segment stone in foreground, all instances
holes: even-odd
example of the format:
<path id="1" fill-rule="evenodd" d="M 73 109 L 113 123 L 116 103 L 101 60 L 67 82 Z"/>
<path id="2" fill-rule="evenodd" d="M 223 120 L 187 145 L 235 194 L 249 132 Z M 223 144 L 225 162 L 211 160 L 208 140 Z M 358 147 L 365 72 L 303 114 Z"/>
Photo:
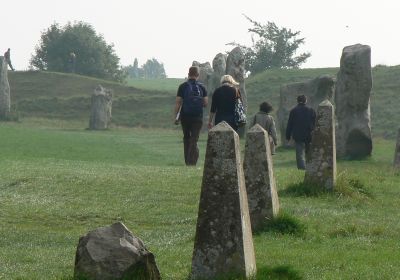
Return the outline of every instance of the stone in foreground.
<path id="1" fill-rule="evenodd" d="M 337 152 L 338 157 L 351 158 L 362 158 L 371 155 L 372 149 L 371 124 L 370 115 L 370 98 L 372 86 L 371 59 L 371 48 L 366 45 L 357 44 L 357 45 L 348 46 L 343 49 L 340 65 L 340 69 L 337 75 L 337 80 L 335 92 L 335 101 L 337 121 L 338 123 L 336 138 Z"/>
<path id="2" fill-rule="evenodd" d="M 6 61 L 4 57 L 0 55 L 0 119 L 7 119 L 10 113 L 10 88 L 8 78 L 8 66 Z"/>
<path id="3" fill-rule="evenodd" d="M 332 190 L 334 188 L 336 181 L 336 160 L 335 137 L 335 133 L 334 110 L 332 105 L 327 99 L 318 106 L 316 124 L 312 137 L 312 141 L 310 151 L 310 162 L 307 162 L 305 176 L 305 183 L 308 183 L 320 186 L 328 190 Z"/>
<path id="4" fill-rule="evenodd" d="M 99 228 L 88 233 L 84 236 L 80 238 L 76 254 L 74 274 L 74 279 L 103 280 L 138 280 L 156 280 L 161 279 L 153 254 L 147 250 L 143 242 L 132 234 L 122 223 L 118 222 L 110 226 Z"/>
<path id="5" fill-rule="evenodd" d="M 249 277 L 255 273 L 256 267 L 248 205 L 242 166 L 240 156 L 239 138 L 237 134 L 226 122 L 222 122 L 209 131 L 208 138 L 198 216 L 192 263 L 191 279 L 214 279 L 219 276 L 234 275 L 242 277 Z"/>
<path id="6" fill-rule="evenodd" d="M 96 87 L 96 88 L 91 98 L 91 112 L 89 124 L 89 129 L 94 130 L 102 130 L 107 129 L 111 120 L 112 98 L 113 95 L 111 90 L 105 89 L 100 85 Z"/>
<path id="7" fill-rule="evenodd" d="M 400 169 L 400 130 L 399 128 L 398 133 L 397 142 L 395 150 L 394 165 L 395 168 Z"/>
<path id="8" fill-rule="evenodd" d="M 247 136 L 245 149 L 244 164 L 245 183 L 247 192 L 248 201 L 252 230 L 257 230 L 263 225 L 265 221 L 277 216 L 279 211 L 279 202 L 276 187 L 276 182 L 274 177 L 272 157 L 269 144 L 268 133 L 258 124 L 256 124 L 248 131 Z"/>

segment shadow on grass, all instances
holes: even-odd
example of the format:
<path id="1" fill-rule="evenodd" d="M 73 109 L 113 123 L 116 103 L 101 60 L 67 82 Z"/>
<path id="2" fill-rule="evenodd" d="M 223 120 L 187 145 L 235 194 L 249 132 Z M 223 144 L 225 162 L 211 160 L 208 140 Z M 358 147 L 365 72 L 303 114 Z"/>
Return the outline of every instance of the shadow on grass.
<path id="1" fill-rule="evenodd" d="M 306 226 L 303 224 L 296 218 L 286 213 L 281 213 L 276 217 L 266 221 L 259 229 L 254 231 L 255 235 L 267 232 L 271 232 L 281 234 L 287 234 L 299 236 L 303 236 L 305 234 Z"/>

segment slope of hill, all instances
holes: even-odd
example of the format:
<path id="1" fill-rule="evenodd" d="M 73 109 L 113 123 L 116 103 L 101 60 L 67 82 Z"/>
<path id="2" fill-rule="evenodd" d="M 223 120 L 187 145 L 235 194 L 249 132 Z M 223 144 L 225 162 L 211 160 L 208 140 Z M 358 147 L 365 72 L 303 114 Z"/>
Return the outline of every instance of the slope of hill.
<path id="1" fill-rule="evenodd" d="M 114 90 L 113 109 L 113 123 L 117 125 L 151 127 L 172 127 L 172 114 L 175 96 L 175 89 L 183 80 L 175 79 L 149 80 L 132 80 L 128 81 L 129 86 L 102 80 L 76 75 L 58 73 L 30 71 L 26 72 L 11 72 L 9 76 L 12 93 L 12 102 L 18 113 L 23 118 L 33 117 L 50 118 L 56 118 L 70 120 L 88 120 L 90 109 L 90 97 L 95 87 L 99 84 Z M 373 74 L 374 84 L 371 99 L 372 127 L 375 135 L 383 135 L 387 137 L 394 137 L 397 129 L 400 112 L 400 66 L 387 67 L 383 66 L 373 67 Z M 250 115 L 256 112 L 260 102 L 267 100 L 271 102 L 276 111 L 279 104 L 279 89 L 282 84 L 302 81 L 326 74 L 335 77 L 339 68 L 321 68 L 315 69 L 269 70 L 247 79 L 246 83 L 249 105 L 248 111 Z"/>

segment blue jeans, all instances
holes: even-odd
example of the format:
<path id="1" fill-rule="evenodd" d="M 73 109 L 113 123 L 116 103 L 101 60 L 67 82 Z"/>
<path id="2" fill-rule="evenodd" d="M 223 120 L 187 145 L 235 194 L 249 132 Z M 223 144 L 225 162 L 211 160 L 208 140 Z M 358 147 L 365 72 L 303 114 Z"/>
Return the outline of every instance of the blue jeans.
<path id="1" fill-rule="evenodd" d="M 296 142 L 296 158 L 297 168 L 301 170 L 305 170 L 306 164 L 306 159 L 308 155 L 310 145 L 309 143 L 301 142 Z"/>

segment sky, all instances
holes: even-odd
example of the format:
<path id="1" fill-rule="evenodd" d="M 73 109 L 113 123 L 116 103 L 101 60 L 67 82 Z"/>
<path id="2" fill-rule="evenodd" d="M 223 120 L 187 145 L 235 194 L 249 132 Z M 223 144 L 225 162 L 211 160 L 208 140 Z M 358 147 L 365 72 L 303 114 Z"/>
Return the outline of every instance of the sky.
<path id="1" fill-rule="evenodd" d="M 4 0 L 1 4 L 2 17 L 0 48 L 0 53 L 11 47 L 11 60 L 17 70 L 28 70 L 30 59 L 40 41 L 40 35 L 54 22 L 64 25 L 69 22 L 82 21 L 91 24 L 98 33 L 102 34 L 107 43 L 112 43 L 122 66 L 133 64 L 134 59 L 138 58 L 139 66 L 145 63 L 147 59 L 155 58 L 163 63 L 168 77 L 184 78 L 192 61 L 211 62 L 217 53 L 230 51 L 233 47 L 225 44 L 233 41 L 251 46 L 251 37 L 248 30 L 252 25 L 243 14 L 260 23 L 273 22 L 278 26 L 301 32 L 300 36 L 305 38 L 305 44 L 299 49 L 299 53 L 306 51 L 313 55 L 300 68 L 339 67 L 342 49 L 346 46 L 359 43 L 372 46 L 372 64 L 400 65 L 400 0 L 337 0 L 333 1 L 317 0 L 204 0 L 200 1 L 168 0 L 116 0 L 112 1 L 96 0 L 24 0 Z"/>

